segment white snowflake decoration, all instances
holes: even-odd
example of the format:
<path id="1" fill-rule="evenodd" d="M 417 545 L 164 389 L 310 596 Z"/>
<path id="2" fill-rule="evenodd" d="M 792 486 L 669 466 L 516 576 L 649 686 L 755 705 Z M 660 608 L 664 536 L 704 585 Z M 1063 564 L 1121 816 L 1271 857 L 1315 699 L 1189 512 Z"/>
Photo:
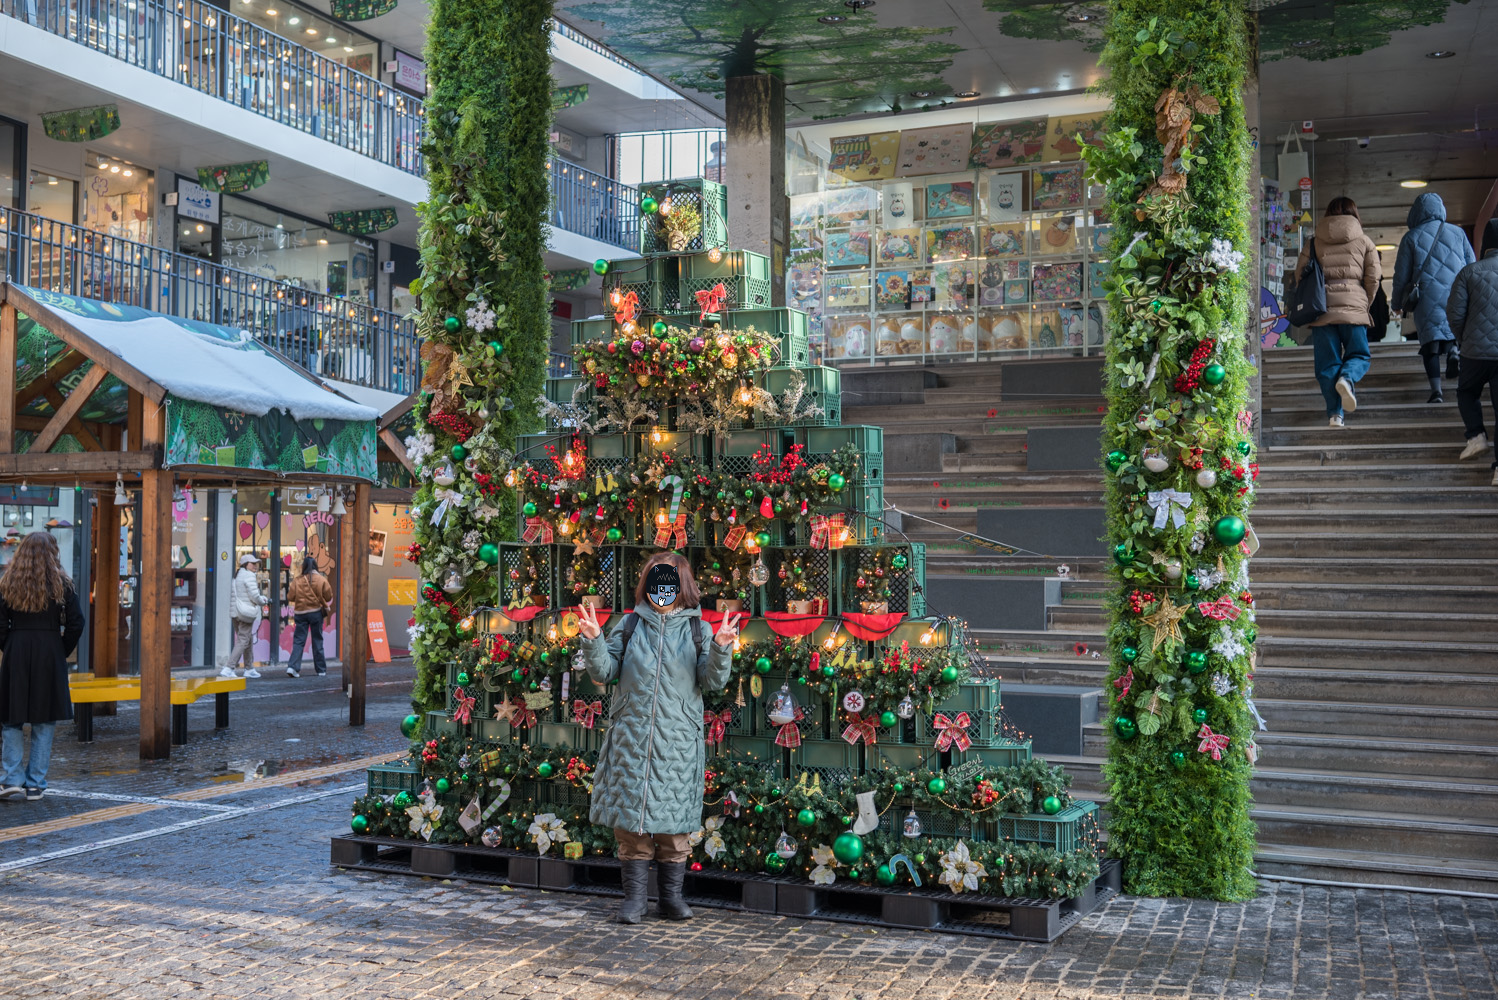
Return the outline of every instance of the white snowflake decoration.
<path id="1" fill-rule="evenodd" d="M 482 537 L 479 531 L 475 530 L 470 530 L 463 535 L 462 540 L 462 545 L 465 550 L 470 551 L 476 551 L 478 547 L 481 543 Z"/>
<path id="2" fill-rule="evenodd" d="M 943 870 L 937 881 L 948 886 L 955 895 L 966 890 L 977 891 L 979 887 L 979 880 L 987 875 L 983 865 L 971 859 L 968 847 L 964 842 L 959 840 L 953 849 L 941 855 L 939 860 Z"/>
<path id="3" fill-rule="evenodd" d="M 477 304 L 466 311 L 465 318 L 469 327 L 479 334 L 495 327 L 496 313 L 490 308 L 485 300 L 480 299 Z"/>
<path id="4" fill-rule="evenodd" d="M 1213 641 L 1212 650 L 1226 659 L 1236 659 L 1244 654 L 1245 648 L 1236 633 L 1228 626 L 1224 624 L 1219 630 L 1217 638 Z"/>
<path id="5" fill-rule="evenodd" d="M 1220 672 L 1215 672 L 1211 678 L 1211 687 L 1214 693 L 1220 697 L 1226 696 L 1233 688 L 1233 683 L 1230 677 L 1226 673 Z"/>
<path id="6" fill-rule="evenodd" d="M 421 637 L 424 633 L 426 629 L 424 625 L 418 622 L 414 622 L 407 626 L 407 634 L 410 639 L 414 640 Z"/>
<path id="7" fill-rule="evenodd" d="M 1230 241 L 1222 239 L 1212 239 L 1211 249 L 1206 256 L 1208 261 L 1221 271 L 1237 273 L 1244 259 L 1244 253 L 1234 250 Z"/>
<path id="8" fill-rule="evenodd" d="M 474 515 L 479 519 L 487 523 L 487 522 L 500 515 L 500 510 L 495 506 L 485 503 L 480 503 L 474 510 Z"/>
<path id="9" fill-rule="evenodd" d="M 421 465 L 425 459 L 435 451 L 435 443 L 433 435 L 426 433 L 411 435 L 405 438 L 404 443 L 408 457 L 414 465 Z"/>

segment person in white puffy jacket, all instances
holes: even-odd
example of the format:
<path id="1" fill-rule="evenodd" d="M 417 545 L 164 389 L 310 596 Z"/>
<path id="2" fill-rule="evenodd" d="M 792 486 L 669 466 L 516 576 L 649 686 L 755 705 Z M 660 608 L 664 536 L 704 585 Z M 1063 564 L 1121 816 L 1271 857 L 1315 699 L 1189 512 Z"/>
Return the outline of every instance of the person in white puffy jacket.
<path id="1" fill-rule="evenodd" d="M 261 675 L 254 667 L 252 647 L 255 622 L 269 605 L 261 590 L 258 579 L 259 560 L 255 555 L 247 553 L 240 557 L 239 570 L 231 584 L 230 609 L 234 640 L 227 662 L 220 671 L 220 676 L 237 677 L 236 668 L 242 657 L 244 664 L 244 677 L 257 678 Z"/>

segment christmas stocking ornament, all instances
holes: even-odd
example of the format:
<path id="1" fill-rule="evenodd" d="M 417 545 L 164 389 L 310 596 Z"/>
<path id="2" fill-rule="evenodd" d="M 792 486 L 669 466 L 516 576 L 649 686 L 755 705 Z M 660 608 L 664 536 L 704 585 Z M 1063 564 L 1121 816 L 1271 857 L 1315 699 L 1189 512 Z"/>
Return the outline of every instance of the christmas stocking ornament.
<path id="1" fill-rule="evenodd" d="M 852 831 L 860 836 L 868 834 L 877 828 L 879 824 L 879 820 L 875 807 L 873 790 L 856 794 L 857 816 L 852 826 Z"/>

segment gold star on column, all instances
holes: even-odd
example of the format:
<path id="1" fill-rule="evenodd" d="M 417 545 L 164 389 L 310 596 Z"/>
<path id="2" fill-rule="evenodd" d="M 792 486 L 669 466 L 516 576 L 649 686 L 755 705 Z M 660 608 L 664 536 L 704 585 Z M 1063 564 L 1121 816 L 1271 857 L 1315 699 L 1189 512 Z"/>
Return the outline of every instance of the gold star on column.
<path id="1" fill-rule="evenodd" d="M 446 378 L 453 392 L 455 392 L 463 386 L 470 386 L 474 385 L 467 367 L 459 358 L 454 357 L 451 362 L 446 373 Z"/>
<path id="2" fill-rule="evenodd" d="M 1172 603 L 1170 596 L 1167 594 L 1162 597 L 1159 607 L 1151 614 L 1143 616 L 1141 620 L 1154 629 L 1151 650 L 1156 651 L 1167 641 L 1181 642 L 1183 638 L 1179 623 L 1188 611 L 1191 605 L 1177 606 Z"/>

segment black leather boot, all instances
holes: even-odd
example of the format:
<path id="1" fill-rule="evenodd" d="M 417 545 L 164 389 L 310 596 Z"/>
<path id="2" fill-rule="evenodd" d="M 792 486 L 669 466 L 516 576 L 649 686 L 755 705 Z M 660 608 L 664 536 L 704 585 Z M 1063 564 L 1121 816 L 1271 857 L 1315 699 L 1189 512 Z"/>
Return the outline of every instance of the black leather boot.
<path id="1" fill-rule="evenodd" d="M 658 863 L 658 881 L 659 891 L 658 912 L 661 917 L 673 920 L 689 920 L 694 916 L 693 912 L 684 901 L 682 894 L 686 865 L 685 861 L 671 863 Z"/>
<path id="2" fill-rule="evenodd" d="M 639 924 L 648 910 L 647 888 L 650 860 L 626 860 L 621 863 L 623 888 L 626 894 L 618 912 L 618 922 L 629 924 Z"/>

